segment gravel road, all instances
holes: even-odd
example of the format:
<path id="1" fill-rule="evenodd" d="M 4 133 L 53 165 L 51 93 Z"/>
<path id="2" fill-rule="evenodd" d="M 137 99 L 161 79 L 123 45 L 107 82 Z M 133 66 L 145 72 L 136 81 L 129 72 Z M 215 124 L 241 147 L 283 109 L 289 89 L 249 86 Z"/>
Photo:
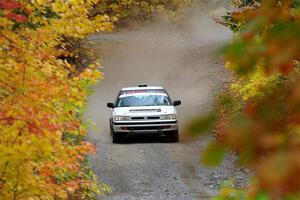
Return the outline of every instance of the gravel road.
<path id="1" fill-rule="evenodd" d="M 106 183 L 113 187 L 113 193 L 100 198 L 107 200 L 147 199 L 152 200 L 185 200 L 207 199 L 216 193 L 221 182 L 230 177 L 235 177 L 240 185 L 245 183 L 245 173 L 233 165 L 234 156 L 228 155 L 221 167 L 212 169 L 206 168 L 199 163 L 199 156 L 205 145 L 210 138 L 203 138 L 190 143 L 167 143 L 161 138 L 133 138 L 124 144 L 112 144 L 108 124 L 110 109 L 106 108 L 106 103 L 114 100 L 120 88 L 145 83 L 152 85 L 162 85 L 167 89 L 173 99 L 180 99 L 183 103 L 178 108 L 181 130 L 183 130 L 185 122 L 197 114 L 207 112 L 211 106 L 213 94 L 217 86 L 222 84 L 226 79 L 226 74 L 223 68 L 223 63 L 213 57 L 214 50 L 226 41 L 230 39 L 231 33 L 221 26 L 216 24 L 204 14 L 192 20 L 188 28 L 184 30 L 174 31 L 172 27 L 160 24 L 144 28 L 138 31 L 94 35 L 89 38 L 89 47 L 94 48 L 98 54 L 103 56 L 105 78 L 96 90 L 89 100 L 89 107 L 86 118 L 92 118 L 98 127 L 89 129 L 89 140 L 96 145 L 99 154 L 91 160 L 96 173 L 100 177 L 102 182 Z"/>

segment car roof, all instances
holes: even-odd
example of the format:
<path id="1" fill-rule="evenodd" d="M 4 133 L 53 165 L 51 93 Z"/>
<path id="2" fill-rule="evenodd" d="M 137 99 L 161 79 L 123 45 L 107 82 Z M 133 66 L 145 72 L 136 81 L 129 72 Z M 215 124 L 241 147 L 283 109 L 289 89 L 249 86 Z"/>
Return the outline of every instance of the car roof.
<path id="1" fill-rule="evenodd" d="M 138 90 L 161 90 L 165 88 L 158 86 L 143 86 L 141 87 L 126 87 L 121 89 L 121 91 L 125 91 Z"/>

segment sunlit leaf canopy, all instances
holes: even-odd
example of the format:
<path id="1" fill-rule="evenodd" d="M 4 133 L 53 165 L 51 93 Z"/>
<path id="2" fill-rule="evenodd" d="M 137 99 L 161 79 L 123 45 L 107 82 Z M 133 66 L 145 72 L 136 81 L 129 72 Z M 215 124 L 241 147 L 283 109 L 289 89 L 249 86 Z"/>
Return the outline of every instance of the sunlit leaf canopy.
<path id="1" fill-rule="evenodd" d="M 113 26 L 109 18 L 105 15 L 97 16 L 92 19 L 89 18 L 89 11 L 97 1 L 8 1 L 0 0 L 0 84 L 1 88 L 0 93 L 0 193 L 1 199 L 51 199 L 58 198 L 65 199 L 71 196 L 76 196 L 79 189 L 83 191 L 82 198 L 93 196 L 94 192 L 102 193 L 110 189 L 105 186 L 99 186 L 93 174 L 88 174 L 84 171 L 89 169 L 84 164 L 87 153 L 95 152 L 94 146 L 81 140 L 86 134 L 86 128 L 80 118 L 84 109 L 89 88 L 91 84 L 95 84 L 102 75 L 95 67 L 88 67 L 77 76 L 69 77 L 74 67 L 64 60 L 57 59 L 60 54 L 68 49 L 57 48 L 62 42 L 64 37 L 82 38 L 87 34 L 100 30 L 107 31 L 111 30 Z M 77 138 L 77 142 L 67 139 L 72 137 Z"/>
<path id="2" fill-rule="evenodd" d="M 103 194 L 112 190 L 104 184 L 99 184 L 98 179 L 89 168 L 87 155 L 95 152 L 95 148 L 85 140 L 87 133 L 87 124 L 82 118 L 86 105 L 87 96 L 91 93 L 91 86 L 97 84 L 103 75 L 98 69 L 102 65 L 93 58 L 89 58 L 87 51 L 81 49 L 81 41 L 89 34 L 97 32 L 108 32 L 113 30 L 117 21 L 127 16 L 126 12 L 132 12 L 132 16 L 145 13 L 150 17 L 156 13 L 176 18 L 176 10 L 189 3 L 186 1 L 128 1 L 84 0 L 0 0 L 0 158 L 0 199 L 8 200 L 13 199 L 23 200 L 32 199 L 95 199 L 95 193 Z M 137 7 L 141 10 L 137 13 L 133 12 Z"/>

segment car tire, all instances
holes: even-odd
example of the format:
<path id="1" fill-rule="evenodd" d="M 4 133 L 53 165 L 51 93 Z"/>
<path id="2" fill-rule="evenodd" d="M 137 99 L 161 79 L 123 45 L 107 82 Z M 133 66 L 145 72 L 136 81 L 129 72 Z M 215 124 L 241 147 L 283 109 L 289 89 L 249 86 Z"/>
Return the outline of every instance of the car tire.
<path id="1" fill-rule="evenodd" d="M 110 119 L 109 124 L 110 130 L 110 134 L 112 137 L 112 143 L 121 143 L 122 141 L 122 140 L 121 136 L 117 133 L 116 134 L 113 130 L 112 124 Z"/>
<path id="2" fill-rule="evenodd" d="M 173 132 L 172 132 L 169 137 L 170 141 L 170 142 L 175 143 L 179 142 L 179 135 L 178 130 Z"/>
<path id="3" fill-rule="evenodd" d="M 113 129 L 111 119 L 109 121 L 110 135 L 111 136 L 113 136 Z"/>
<path id="4" fill-rule="evenodd" d="M 122 138 L 118 133 L 112 132 L 112 141 L 114 144 L 117 143 L 121 143 L 123 141 Z"/>

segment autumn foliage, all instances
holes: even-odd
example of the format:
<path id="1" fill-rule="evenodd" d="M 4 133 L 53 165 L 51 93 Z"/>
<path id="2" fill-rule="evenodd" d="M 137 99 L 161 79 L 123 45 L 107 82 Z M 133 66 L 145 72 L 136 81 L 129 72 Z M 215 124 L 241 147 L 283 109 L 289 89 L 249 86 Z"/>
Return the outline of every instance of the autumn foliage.
<path id="1" fill-rule="evenodd" d="M 177 22 L 181 21 L 184 17 L 186 13 L 186 9 L 192 2 L 192 0 L 154 0 L 156 1 L 150 0 L 122 0 L 116 1 L 106 0 L 102 0 L 95 8 L 93 12 L 95 15 L 96 13 L 105 14 L 109 15 L 112 19 L 117 19 L 116 23 L 118 27 L 131 26 L 135 27 L 145 23 L 150 22 L 154 18 L 159 16 L 160 20 L 164 19 Z"/>
<path id="2" fill-rule="evenodd" d="M 162 9 L 163 13 L 174 13 L 182 5 L 181 1 L 170 1 L 166 3 L 159 1 L 128 1 L 84 0 L 0 0 L 0 159 L 0 200 L 55 199 L 95 199 L 95 194 L 102 194 L 111 190 L 108 186 L 98 183 L 98 179 L 89 168 L 87 155 L 95 152 L 94 146 L 84 140 L 87 134 L 87 123 L 81 119 L 86 106 L 86 98 L 91 92 L 91 86 L 97 83 L 102 77 L 102 73 L 97 69 L 101 65 L 92 59 L 86 57 L 87 53 L 80 48 L 81 41 L 87 35 L 95 32 L 112 31 L 116 22 L 130 15 L 125 14 L 131 12 L 131 16 L 150 11 L 144 15 L 149 15 Z M 138 13 L 133 12 L 137 7 L 142 8 Z"/>
<path id="3" fill-rule="evenodd" d="M 283 199 L 288 200 L 300 199 L 300 139 L 299 135 L 300 115 L 300 76 L 299 72 L 300 40 L 300 18 L 299 1 L 285 0 L 268 0 L 258 1 L 238 0 L 233 2 L 237 7 L 234 12 L 228 14 L 225 18 L 225 24 L 231 28 L 235 33 L 233 40 L 222 49 L 227 62 L 226 67 L 233 75 L 233 80 L 228 86 L 225 92 L 218 97 L 216 110 L 212 115 L 216 121 L 218 139 L 209 146 L 203 158 L 209 158 L 210 154 L 216 157 L 204 161 L 215 161 L 207 164 L 218 164 L 225 152 L 232 151 L 237 152 L 238 158 L 237 162 L 242 166 L 250 168 L 254 174 L 245 193 L 241 190 L 234 189 L 234 185 L 228 185 L 221 190 L 220 196 L 215 198 L 219 200 L 231 199 L 238 200 L 242 199 L 277 200 Z"/>
<path id="4" fill-rule="evenodd" d="M 97 31 L 107 31 L 113 28 L 108 16 L 104 15 L 98 15 L 92 18 L 88 15 L 97 0 L 79 1 L 48 0 L 30 1 L 0 0 L 0 149 L 0 199 L 6 200 L 15 199 L 65 199 L 73 197 L 77 199 L 92 199 L 95 192 L 101 194 L 109 189 L 104 185 L 99 185 L 91 170 L 87 167 L 86 160 L 87 154 L 96 152 L 91 144 L 83 141 L 86 134 L 86 127 L 81 118 L 89 91 L 89 87 L 97 82 L 103 76 L 96 68 L 98 64 L 91 65 L 75 75 L 72 73 L 76 67 L 59 58 L 62 54 L 68 54 L 68 49 L 64 47 L 65 38 L 79 39 L 90 33 Z"/>

